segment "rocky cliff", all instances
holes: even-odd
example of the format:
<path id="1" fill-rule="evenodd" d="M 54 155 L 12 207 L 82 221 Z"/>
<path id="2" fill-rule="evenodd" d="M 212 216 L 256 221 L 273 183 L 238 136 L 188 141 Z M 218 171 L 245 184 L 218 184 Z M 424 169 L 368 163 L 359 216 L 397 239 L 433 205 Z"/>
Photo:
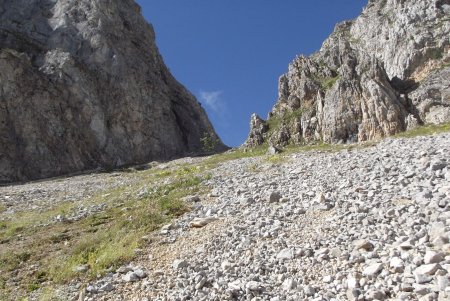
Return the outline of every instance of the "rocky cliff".
<path id="1" fill-rule="evenodd" d="M 370 0 L 360 16 L 356 20 L 339 23 L 318 52 L 308 57 L 298 56 L 289 66 L 288 72 L 279 78 L 279 97 L 266 122 L 256 115 L 252 116 L 250 134 L 244 146 L 251 147 L 267 143 L 275 145 L 300 144 L 320 141 L 331 143 L 364 141 L 395 134 L 418 125 L 428 123 L 442 123 L 450 120 L 450 0 Z"/>
<path id="2" fill-rule="evenodd" d="M 132 0 L 0 0 L 0 182 L 35 179 L 100 167 L 114 167 L 176 157 L 206 151 L 224 149 L 199 102 L 185 88 L 174 79 L 164 64 L 156 46 L 154 31 L 141 15 L 139 6 Z"/>

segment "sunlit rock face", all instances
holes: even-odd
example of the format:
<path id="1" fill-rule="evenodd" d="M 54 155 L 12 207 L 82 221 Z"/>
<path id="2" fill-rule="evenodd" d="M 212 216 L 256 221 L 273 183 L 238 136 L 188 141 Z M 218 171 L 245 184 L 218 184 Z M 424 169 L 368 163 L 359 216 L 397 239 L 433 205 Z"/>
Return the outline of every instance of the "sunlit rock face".
<path id="1" fill-rule="evenodd" d="M 317 142 L 338 143 L 364 141 L 392 135 L 424 123 L 438 123 L 450 121 L 450 0 L 371 0 L 357 19 L 340 23 L 318 52 L 309 57 L 299 56 L 289 65 L 288 72 L 279 78 L 279 97 L 273 109 L 269 114 L 266 130 L 261 134 L 261 120 L 256 128 L 251 127 L 250 139 L 243 145 L 252 146 L 257 141 L 274 145 L 300 144 Z"/>
<path id="2" fill-rule="evenodd" d="M 139 6 L 133 0 L 1 0 L 0 8 L 0 182 L 5 182 L 35 179 L 97 168 L 114 167 L 201 153 L 205 150 L 201 140 L 206 137 L 215 142 L 213 151 L 224 148 L 200 105 L 193 95 L 174 79 L 166 67 L 155 43 L 154 29 L 142 17 Z"/>

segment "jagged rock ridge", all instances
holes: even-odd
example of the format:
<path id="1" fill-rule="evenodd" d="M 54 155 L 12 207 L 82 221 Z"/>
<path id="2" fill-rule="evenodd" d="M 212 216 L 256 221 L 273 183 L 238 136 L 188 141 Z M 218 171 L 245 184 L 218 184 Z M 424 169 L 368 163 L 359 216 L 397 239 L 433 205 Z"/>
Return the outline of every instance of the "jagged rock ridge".
<path id="1" fill-rule="evenodd" d="M 208 151 L 223 149 L 224 145 L 217 136 L 204 111 L 193 95 L 174 79 L 166 67 L 155 43 L 154 31 L 141 15 L 139 6 L 132 0 L 0 0 L 0 107 L 0 182 L 36 179 L 100 167 L 114 167 L 182 156 L 204 151 L 204 138 L 209 142 Z"/>
<path id="2" fill-rule="evenodd" d="M 331 143 L 365 141 L 395 134 L 420 124 L 431 123 L 435 124 L 450 121 L 450 6 L 450 0 L 371 0 L 357 19 L 340 23 L 318 52 L 309 57 L 299 56 L 289 66 L 288 72 L 279 78 L 279 97 L 266 122 L 256 116 L 252 117 L 250 134 L 244 146 L 253 147 L 267 142 L 274 145 L 301 144 L 321 141 Z"/>

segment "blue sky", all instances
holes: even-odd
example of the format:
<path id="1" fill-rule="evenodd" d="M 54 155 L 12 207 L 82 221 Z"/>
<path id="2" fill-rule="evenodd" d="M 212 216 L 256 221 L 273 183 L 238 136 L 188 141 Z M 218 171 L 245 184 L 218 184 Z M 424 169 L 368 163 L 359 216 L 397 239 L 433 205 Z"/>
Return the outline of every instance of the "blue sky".
<path id="1" fill-rule="evenodd" d="M 265 118 L 277 99 L 277 88 L 279 76 L 286 72 L 289 63 L 299 54 L 310 54 L 318 50 L 324 40 L 332 31 L 337 22 L 356 17 L 367 3 L 367 0 L 238 0 L 138 0 L 146 19 L 153 25 L 156 32 L 157 44 L 166 63 L 173 75 L 195 95 L 202 104 L 220 137 L 227 145 L 238 146 L 247 138 L 250 115 L 254 112 Z"/>

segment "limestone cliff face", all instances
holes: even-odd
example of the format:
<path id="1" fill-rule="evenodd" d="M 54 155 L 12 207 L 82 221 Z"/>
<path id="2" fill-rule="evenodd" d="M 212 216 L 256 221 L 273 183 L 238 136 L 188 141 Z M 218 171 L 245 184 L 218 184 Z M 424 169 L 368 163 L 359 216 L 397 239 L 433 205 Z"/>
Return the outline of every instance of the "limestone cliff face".
<path id="1" fill-rule="evenodd" d="M 279 97 L 266 122 L 259 120 L 258 127 L 252 127 L 249 138 L 244 145 L 250 147 L 267 142 L 275 145 L 298 144 L 322 141 L 330 143 L 363 141 L 391 135 L 423 123 L 440 123 L 450 120 L 450 0 L 370 0 L 363 12 L 356 20 L 343 22 L 337 25 L 331 36 L 324 42 L 320 51 L 308 57 L 299 56 L 289 66 L 287 74 L 281 76 L 279 83 Z M 261 134 L 263 128 L 267 129 Z"/>
<path id="2" fill-rule="evenodd" d="M 132 0 L 0 0 L 0 182 L 35 179 L 100 167 L 114 167 L 200 153 L 204 150 L 204 137 L 213 142 L 214 149 L 209 145 L 207 150 L 219 150 L 224 148 L 200 105 L 193 95 L 174 79 L 164 64 L 156 46 L 154 31 L 141 15 L 139 6 Z"/>

